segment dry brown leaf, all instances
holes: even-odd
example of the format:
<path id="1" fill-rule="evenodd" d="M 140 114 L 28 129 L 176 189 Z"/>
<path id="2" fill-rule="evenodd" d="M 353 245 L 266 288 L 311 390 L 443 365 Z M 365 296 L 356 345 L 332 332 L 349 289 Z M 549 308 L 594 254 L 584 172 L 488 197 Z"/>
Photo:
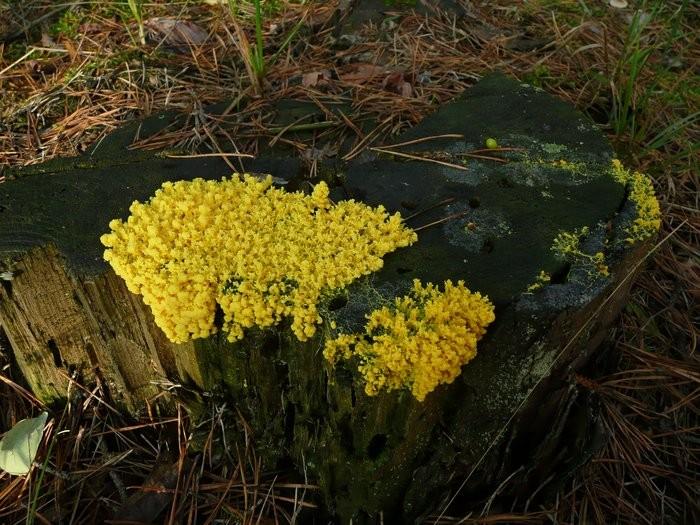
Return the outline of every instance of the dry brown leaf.
<path id="1" fill-rule="evenodd" d="M 404 97 L 411 97 L 413 94 L 413 89 L 411 83 L 406 80 L 403 72 L 393 72 L 386 77 L 381 86 L 388 91 L 397 93 Z"/>
<path id="2" fill-rule="evenodd" d="M 326 69 L 323 70 L 310 72 L 302 75 L 302 85 L 305 87 L 313 87 L 326 85 L 327 81 L 331 79 L 331 72 Z"/>
<path id="3" fill-rule="evenodd" d="M 383 76 L 386 70 L 384 67 L 371 64 L 361 63 L 352 64 L 347 72 L 340 75 L 341 80 L 348 82 L 361 83 L 365 83 Z"/>
<path id="4" fill-rule="evenodd" d="M 165 45 L 182 50 L 186 50 L 189 46 L 200 45 L 204 43 L 208 37 L 208 33 L 198 25 L 192 22 L 175 18 L 167 17 L 154 17 L 144 21 L 144 25 L 149 32 L 149 38 L 159 43 L 162 41 Z"/>

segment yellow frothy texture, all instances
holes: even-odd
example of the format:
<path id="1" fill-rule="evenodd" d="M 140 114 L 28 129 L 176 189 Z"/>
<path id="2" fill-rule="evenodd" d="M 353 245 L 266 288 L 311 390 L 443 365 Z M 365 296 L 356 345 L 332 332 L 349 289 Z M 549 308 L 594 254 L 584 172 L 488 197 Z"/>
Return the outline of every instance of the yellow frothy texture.
<path id="1" fill-rule="evenodd" d="M 478 342 L 486 332 L 486 328 L 495 318 L 493 306 L 487 298 L 478 293 L 471 293 L 460 280 L 455 286 L 450 280 L 446 281 L 442 292 L 433 284 L 423 285 L 416 279 L 410 294 L 396 299 L 391 306 L 376 310 L 369 315 L 365 334 L 342 334 L 326 344 L 324 355 L 333 365 L 341 359 L 358 358 L 359 365 L 358 369 L 365 381 L 365 390 L 368 395 L 375 395 L 381 391 L 408 388 L 416 399 L 421 401 L 440 384 L 453 382 L 461 372 L 461 367 L 475 357 Z"/>
<path id="2" fill-rule="evenodd" d="M 101 241 L 107 248 L 103 256 L 125 281 L 130 291 L 142 295 L 145 303 L 151 307 L 156 323 L 173 343 L 215 334 L 214 316 L 218 304 L 224 312 L 224 328 L 230 341 L 241 339 L 246 328 L 273 326 L 289 316 L 292 330 L 301 341 L 313 336 L 321 319 L 317 310 L 318 299 L 329 290 L 343 288 L 359 277 L 381 269 L 384 254 L 413 243 L 417 238 L 416 233 L 404 226 L 399 214 L 389 215 L 382 206 L 375 208 L 350 200 L 332 204 L 326 183 L 319 183 L 311 195 L 274 188 L 270 177 L 264 180 L 245 175 L 219 181 L 198 179 L 165 183 L 147 203 L 133 202 L 127 221 L 113 220 L 109 225 L 111 232 L 102 236 Z"/>
<path id="3" fill-rule="evenodd" d="M 629 190 L 629 198 L 634 202 L 638 216 L 627 230 L 628 235 L 627 242 L 631 244 L 638 241 L 643 241 L 657 234 L 661 224 L 661 215 L 660 208 L 651 179 L 647 176 L 639 172 L 632 172 L 626 169 L 618 159 L 612 159 L 612 169 L 614 178 L 619 182 L 628 186 Z"/>

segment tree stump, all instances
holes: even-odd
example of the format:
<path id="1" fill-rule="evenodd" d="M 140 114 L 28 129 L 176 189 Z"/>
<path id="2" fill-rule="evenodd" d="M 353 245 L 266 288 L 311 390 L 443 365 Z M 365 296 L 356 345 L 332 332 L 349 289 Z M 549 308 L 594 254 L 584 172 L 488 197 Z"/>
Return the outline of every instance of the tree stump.
<path id="1" fill-rule="evenodd" d="M 384 256 L 383 269 L 350 285 L 323 304 L 323 319 L 358 333 L 375 307 L 407 292 L 413 279 L 435 283 L 464 280 L 471 289 L 487 295 L 496 306 L 496 319 L 478 345 L 478 355 L 453 383 L 439 386 L 421 402 L 402 389 L 368 396 L 357 370 L 345 362 L 332 367 L 322 357 L 329 330 L 319 330 L 311 340 L 301 343 L 283 323 L 273 329 L 250 330 L 242 341 L 231 344 L 223 333 L 181 344 L 171 343 L 155 324 L 149 309 L 103 261 L 100 238 L 113 218 L 127 218 L 132 200 L 146 201 L 164 181 L 218 178 L 231 174 L 225 163 L 215 158 L 182 159 L 126 149 L 137 126 L 126 127 L 80 158 L 59 160 L 19 171 L 0 188 L 0 252 L 3 266 L 0 293 L 0 324 L 17 364 L 36 396 L 47 402 L 63 402 L 72 373 L 106 386 L 114 403 L 134 413 L 159 392 L 158 382 L 170 381 L 227 401 L 247 419 L 267 468 L 292 463 L 321 486 L 325 512 L 344 522 L 407 521 L 417 520 L 442 509 L 458 490 L 461 498 L 479 497 L 517 470 L 520 490 L 533 490 L 555 470 L 562 475 L 590 457 L 595 429 L 594 406 L 579 392 L 573 375 L 593 354 L 619 310 L 658 225 L 658 205 L 649 202 L 647 181 L 612 163 L 612 151 L 601 133 L 568 105 L 536 89 L 494 74 L 393 142 L 394 146 L 366 151 L 348 165 L 326 172 L 334 200 L 352 198 L 400 212 L 418 233 L 417 243 Z M 304 186 L 299 162 L 272 154 L 265 159 L 246 162 L 246 171 L 271 173 L 290 188 Z M 156 117 L 137 125 L 141 138 L 163 126 L 164 119 Z M 195 416 L 202 406 L 191 398 L 188 406 Z M 486 148 L 486 139 L 496 139 L 497 149 Z M 161 410 L 169 410 L 167 398 L 160 396 Z"/>

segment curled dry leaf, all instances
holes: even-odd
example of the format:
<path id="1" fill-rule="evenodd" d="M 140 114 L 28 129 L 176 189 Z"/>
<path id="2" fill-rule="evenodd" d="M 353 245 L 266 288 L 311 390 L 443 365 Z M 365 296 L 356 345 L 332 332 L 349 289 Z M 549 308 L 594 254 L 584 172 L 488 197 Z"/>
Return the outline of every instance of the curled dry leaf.
<path id="1" fill-rule="evenodd" d="M 144 25 L 148 31 L 149 38 L 157 42 L 162 42 L 166 45 L 181 50 L 185 50 L 190 46 L 203 44 L 208 39 L 208 33 L 195 23 L 185 20 L 169 17 L 154 17 L 144 21 Z"/>
<path id="2" fill-rule="evenodd" d="M 393 72 L 385 78 L 382 84 L 383 88 L 389 91 L 397 93 L 404 97 L 411 97 L 413 94 L 413 89 L 411 83 L 406 80 L 403 72 Z"/>
<path id="3" fill-rule="evenodd" d="M 302 75 L 302 85 L 305 87 L 311 87 L 322 86 L 327 85 L 327 81 L 331 79 L 331 72 L 326 69 L 322 69 L 324 70 L 310 72 Z"/>

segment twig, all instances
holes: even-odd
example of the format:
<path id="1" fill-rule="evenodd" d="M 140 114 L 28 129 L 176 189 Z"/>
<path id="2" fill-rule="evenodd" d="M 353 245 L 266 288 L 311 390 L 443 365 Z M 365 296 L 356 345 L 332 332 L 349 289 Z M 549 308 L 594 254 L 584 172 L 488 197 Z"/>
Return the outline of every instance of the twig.
<path id="1" fill-rule="evenodd" d="M 407 221 L 435 208 L 439 207 L 452 202 L 456 199 L 454 197 L 450 197 L 441 201 L 422 210 L 416 212 L 410 215 L 403 218 L 404 221 Z"/>
<path id="2" fill-rule="evenodd" d="M 351 128 L 357 135 L 359 137 L 362 139 L 364 138 L 364 134 L 362 132 L 352 121 L 352 120 L 347 117 L 343 111 L 339 109 L 338 112 L 343 120 L 349 128 Z"/>
<path id="3" fill-rule="evenodd" d="M 387 149 L 415 144 L 437 139 L 450 138 L 464 139 L 464 136 L 460 134 L 446 134 L 442 135 L 439 135 L 424 137 L 412 140 L 394 144 L 382 146 L 378 147 L 382 149 Z"/>
<path id="4" fill-rule="evenodd" d="M 251 88 L 247 88 L 240 93 L 226 108 L 221 115 L 221 117 L 225 117 L 235 108 L 237 108 L 244 98 L 248 95 L 248 90 Z"/>
<path id="5" fill-rule="evenodd" d="M 33 27 L 52 17 L 62 11 L 79 4 L 79 2 L 74 2 L 72 3 L 62 5 L 55 9 L 43 14 L 35 19 L 32 20 L 22 26 L 22 28 L 11 34 L 5 37 L 5 41 L 9 42 L 18 38 L 27 32 Z"/>
<path id="6" fill-rule="evenodd" d="M 496 161 L 497 162 L 506 163 L 509 162 L 505 159 L 503 159 L 498 157 L 494 157 L 483 155 L 476 154 L 472 153 L 456 153 L 455 156 L 461 156 L 480 159 Z"/>
<path id="7" fill-rule="evenodd" d="M 525 148 L 507 147 L 501 147 L 497 148 L 483 148 L 469 151 L 470 154 L 488 152 L 494 152 L 517 151 L 525 151 Z"/>
<path id="8" fill-rule="evenodd" d="M 433 163 L 465 171 L 468 169 L 464 166 L 434 159 L 403 153 L 373 147 L 369 150 L 373 151 L 410 159 L 415 160 Z"/>
<path id="9" fill-rule="evenodd" d="M 284 127 L 270 140 L 269 145 L 271 148 L 278 141 L 285 132 L 290 130 L 299 125 L 303 121 L 315 115 L 312 112 L 306 115 L 301 117 L 295 121 Z"/>
<path id="10" fill-rule="evenodd" d="M 32 55 L 35 51 L 35 49 L 30 49 L 29 51 L 2 70 L 0 72 L 0 76 L 1 76 L 5 73 L 11 69 L 16 65 L 20 63 L 27 58 Z"/>
<path id="11" fill-rule="evenodd" d="M 335 127 L 341 123 L 337 121 L 325 121 L 323 122 L 305 124 L 301 124 L 289 126 L 268 128 L 267 131 L 271 133 L 276 133 L 290 131 L 307 131 L 321 129 L 325 129 Z"/>
<path id="12" fill-rule="evenodd" d="M 357 156 L 363 147 L 378 135 L 380 131 L 385 125 L 391 121 L 392 117 L 390 116 L 383 121 L 379 124 L 366 136 L 347 154 L 341 160 L 348 161 Z"/>
<path id="13" fill-rule="evenodd" d="M 251 154 L 235 153 L 207 153 L 203 154 L 199 154 L 179 155 L 167 154 L 163 157 L 170 158 L 189 158 L 212 157 L 230 157 L 251 158 L 255 158 L 255 156 Z"/>
<path id="14" fill-rule="evenodd" d="M 436 225 L 458 218 L 462 217 L 470 213 L 469 211 L 463 211 L 443 218 L 422 226 L 413 229 L 414 231 L 418 231 L 423 230 Z"/>

